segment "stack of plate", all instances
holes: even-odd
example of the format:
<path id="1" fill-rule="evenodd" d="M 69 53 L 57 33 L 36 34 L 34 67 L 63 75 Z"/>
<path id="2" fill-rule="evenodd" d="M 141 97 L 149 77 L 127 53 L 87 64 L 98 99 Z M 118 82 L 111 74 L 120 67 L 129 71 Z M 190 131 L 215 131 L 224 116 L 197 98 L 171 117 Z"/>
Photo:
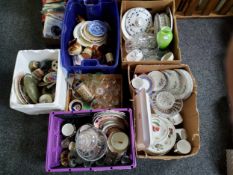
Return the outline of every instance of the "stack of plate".
<path id="1" fill-rule="evenodd" d="M 74 38 L 77 38 L 77 42 L 83 46 L 86 47 L 91 47 L 95 45 L 100 46 L 104 44 L 106 44 L 108 27 L 108 24 L 104 22 L 97 20 L 93 20 L 95 21 L 83 21 L 76 25 L 76 26 L 74 29 L 73 34 Z"/>
<path id="2" fill-rule="evenodd" d="M 159 14 L 160 13 L 155 14 L 154 19 L 154 33 L 157 34 L 161 29 L 161 28 L 166 26 L 171 28 L 172 30 L 173 28 L 173 18 L 170 8 L 168 8 L 167 7 L 166 12 Z"/>
<path id="3" fill-rule="evenodd" d="M 193 90 L 193 80 L 190 74 L 186 70 L 182 69 L 177 69 L 173 70 L 155 71 L 150 72 L 148 75 L 153 81 L 153 91 L 157 92 L 162 91 L 167 91 L 174 95 L 175 99 L 180 99 L 184 100 L 188 98 L 191 94 Z"/>
<path id="4" fill-rule="evenodd" d="M 154 155 L 163 155 L 167 153 L 174 147 L 176 140 L 176 134 L 174 125 L 168 120 L 166 118 L 158 117 L 154 115 L 153 114 L 151 119 L 152 123 L 152 139 L 150 147 L 147 148 L 146 152 L 147 152 Z"/>

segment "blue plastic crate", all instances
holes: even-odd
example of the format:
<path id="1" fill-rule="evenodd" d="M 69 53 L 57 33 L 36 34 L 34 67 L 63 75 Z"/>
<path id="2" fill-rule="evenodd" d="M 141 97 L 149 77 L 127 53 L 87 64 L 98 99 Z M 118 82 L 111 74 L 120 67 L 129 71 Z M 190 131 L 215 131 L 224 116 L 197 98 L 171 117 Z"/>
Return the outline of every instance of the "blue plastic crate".
<path id="1" fill-rule="evenodd" d="M 64 20 L 62 33 L 61 40 L 61 52 L 62 64 L 65 69 L 70 73 L 77 72 L 88 73 L 96 71 L 100 71 L 104 73 L 112 73 L 116 72 L 119 62 L 120 37 L 120 22 L 118 8 L 117 0 L 87 0 L 96 3 L 93 5 L 86 5 L 86 0 L 69 0 L 66 8 Z M 100 64 L 97 59 L 86 59 L 82 61 L 80 66 L 74 66 L 72 58 L 68 53 L 68 44 L 73 38 L 73 30 L 77 23 L 76 19 L 78 15 L 83 16 L 87 20 L 96 20 L 94 19 L 102 20 L 108 22 L 111 27 L 112 32 L 111 39 L 111 46 L 113 54 L 115 60 L 114 65 L 109 66 Z"/>

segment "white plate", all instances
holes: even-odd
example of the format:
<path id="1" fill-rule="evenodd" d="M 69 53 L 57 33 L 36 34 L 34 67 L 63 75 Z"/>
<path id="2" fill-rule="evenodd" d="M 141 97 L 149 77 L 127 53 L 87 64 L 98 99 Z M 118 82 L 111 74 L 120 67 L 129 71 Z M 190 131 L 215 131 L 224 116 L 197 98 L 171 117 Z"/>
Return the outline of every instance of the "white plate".
<path id="1" fill-rule="evenodd" d="M 173 147 L 175 145 L 176 139 L 176 134 L 174 125 L 167 119 L 166 118 L 158 117 L 154 116 L 156 115 L 152 115 L 152 145 L 149 147 L 148 147 L 146 151 L 151 154 L 158 155 L 163 155 L 170 151 Z M 160 139 L 159 137 L 160 135 Z"/>
<path id="2" fill-rule="evenodd" d="M 147 9 L 139 7 L 135 8 L 133 8 L 129 10 L 126 16 L 125 22 L 125 26 L 127 33 L 131 36 L 141 33 L 146 32 L 151 28 L 152 24 L 152 18 L 151 14 Z"/>
<path id="3" fill-rule="evenodd" d="M 159 18 L 159 14 L 157 13 L 154 17 L 154 33 L 155 35 L 159 32 L 160 28 Z"/>
<path id="4" fill-rule="evenodd" d="M 188 98 L 192 94 L 193 88 L 193 80 L 190 74 L 186 71 L 182 69 L 177 69 L 176 71 L 180 73 L 183 77 L 185 80 L 186 78 L 186 87 L 184 92 L 182 92 L 184 93 L 180 95 L 179 98 L 184 100 Z"/>
<path id="5" fill-rule="evenodd" d="M 153 90 L 155 91 L 159 91 L 163 89 L 166 85 L 167 84 L 167 80 L 165 76 L 162 72 L 158 71 L 153 71 L 148 74 L 148 75 L 153 81 L 154 86 L 153 84 Z"/>
<path id="6" fill-rule="evenodd" d="M 164 73 L 167 79 L 167 83 L 166 90 L 170 92 L 176 97 L 178 94 L 179 96 L 180 84 L 180 77 L 178 73 L 176 71 L 172 70 L 165 70 Z"/>
<path id="7" fill-rule="evenodd" d="M 166 9 L 166 13 L 169 15 L 170 21 L 170 26 L 173 31 L 173 16 L 170 8 L 169 7 Z"/>
<path id="8" fill-rule="evenodd" d="M 126 30 L 125 24 L 126 20 L 127 13 L 130 11 L 125 12 L 125 13 L 122 18 L 121 25 L 121 29 L 123 36 L 124 39 L 126 40 L 130 40 L 132 38 L 128 33 Z"/>

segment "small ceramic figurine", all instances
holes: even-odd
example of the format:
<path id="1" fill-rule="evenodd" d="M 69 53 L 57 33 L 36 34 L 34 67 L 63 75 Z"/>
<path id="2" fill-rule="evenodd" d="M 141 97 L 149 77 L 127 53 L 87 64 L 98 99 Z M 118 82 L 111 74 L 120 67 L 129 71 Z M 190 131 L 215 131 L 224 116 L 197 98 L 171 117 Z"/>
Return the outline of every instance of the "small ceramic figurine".
<path id="1" fill-rule="evenodd" d="M 76 38 L 70 42 L 69 45 L 68 51 L 70 55 L 79 55 L 82 51 L 82 46 L 78 43 Z"/>

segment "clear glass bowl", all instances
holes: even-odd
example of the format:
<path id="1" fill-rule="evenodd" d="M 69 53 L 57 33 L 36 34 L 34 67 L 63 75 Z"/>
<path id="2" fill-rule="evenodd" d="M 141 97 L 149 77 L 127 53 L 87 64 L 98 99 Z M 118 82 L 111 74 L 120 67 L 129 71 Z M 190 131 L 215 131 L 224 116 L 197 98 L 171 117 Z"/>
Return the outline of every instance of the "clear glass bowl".
<path id="1" fill-rule="evenodd" d="M 95 161 L 100 159 L 106 154 L 107 148 L 107 139 L 104 133 L 100 130 L 91 125 L 84 125 L 80 127 L 76 135 L 76 150 L 79 156 L 83 159 L 87 161 Z"/>

